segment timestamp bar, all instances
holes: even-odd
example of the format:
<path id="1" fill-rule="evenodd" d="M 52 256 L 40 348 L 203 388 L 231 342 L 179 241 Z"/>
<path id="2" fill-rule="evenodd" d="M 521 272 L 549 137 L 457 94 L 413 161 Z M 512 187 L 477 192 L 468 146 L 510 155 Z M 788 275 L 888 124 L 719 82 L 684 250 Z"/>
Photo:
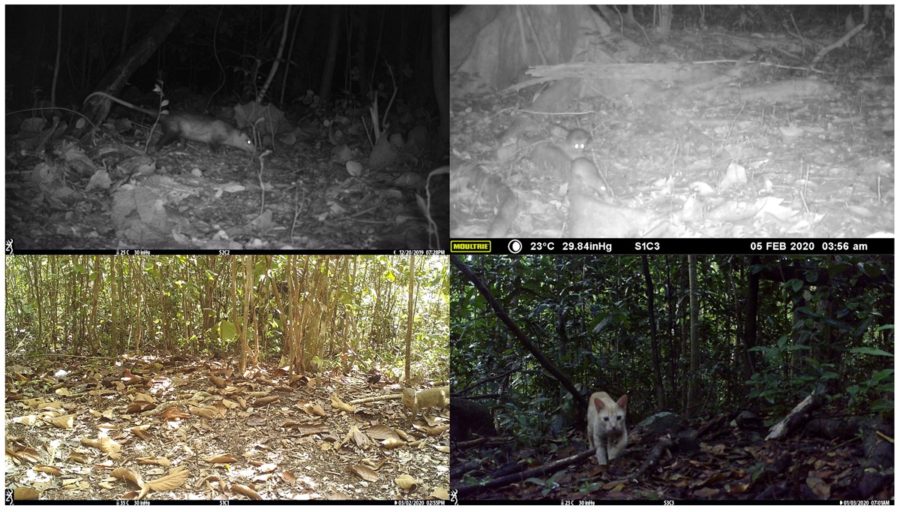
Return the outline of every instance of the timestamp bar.
<path id="1" fill-rule="evenodd" d="M 451 240 L 449 252 L 463 254 L 745 254 L 894 254 L 894 238 L 812 239 L 767 239 L 761 238 L 727 239 L 521 239 L 477 239 Z"/>

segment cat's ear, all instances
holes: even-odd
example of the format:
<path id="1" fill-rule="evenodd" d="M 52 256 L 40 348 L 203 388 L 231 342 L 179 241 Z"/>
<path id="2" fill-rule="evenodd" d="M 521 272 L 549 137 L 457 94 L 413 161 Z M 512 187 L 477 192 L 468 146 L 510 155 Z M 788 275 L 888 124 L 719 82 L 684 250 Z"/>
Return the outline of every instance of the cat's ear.
<path id="1" fill-rule="evenodd" d="M 598 412 L 602 410 L 604 407 L 604 403 L 598 398 L 594 398 L 593 400 L 595 408 Z"/>
<path id="2" fill-rule="evenodd" d="M 627 403 L 628 399 L 627 395 L 623 395 L 618 399 L 617 403 L 621 408 L 626 409 L 627 407 Z"/>

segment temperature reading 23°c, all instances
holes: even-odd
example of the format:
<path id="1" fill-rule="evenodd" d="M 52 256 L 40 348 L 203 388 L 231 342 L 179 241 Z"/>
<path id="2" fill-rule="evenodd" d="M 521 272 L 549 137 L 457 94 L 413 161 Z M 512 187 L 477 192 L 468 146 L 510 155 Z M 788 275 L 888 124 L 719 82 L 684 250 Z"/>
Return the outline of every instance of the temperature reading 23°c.
<path id="1" fill-rule="evenodd" d="M 553 242 L 532 241 L 530 244 L 530 249 L 532 252 L 553 251 L 555 247 L 555 243 Z"/>

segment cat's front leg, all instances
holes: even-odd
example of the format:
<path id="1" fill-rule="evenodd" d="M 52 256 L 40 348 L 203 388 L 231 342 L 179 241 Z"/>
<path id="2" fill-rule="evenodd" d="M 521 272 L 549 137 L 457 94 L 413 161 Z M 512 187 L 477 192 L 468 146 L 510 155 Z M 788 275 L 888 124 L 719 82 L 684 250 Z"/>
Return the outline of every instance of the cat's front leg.
<path id="1" fill-rule="evenodd" d="M 625 448 L 627 444 L 627 430 L 623 430 L 622 434 L 618 438 L 615 443 L 611 443 L 609 450 L 609 459 L 611 460 L 616 458 Z"/>
<path id="2" fill-rule="evenodd" d="M 594 440 L 594 445 L 596 449 L 596 456 L 598 464 L 603 465 L 608 465 L 607 442 L 607 438 L 599 435 L 599 433 L 595 433 Z"/>

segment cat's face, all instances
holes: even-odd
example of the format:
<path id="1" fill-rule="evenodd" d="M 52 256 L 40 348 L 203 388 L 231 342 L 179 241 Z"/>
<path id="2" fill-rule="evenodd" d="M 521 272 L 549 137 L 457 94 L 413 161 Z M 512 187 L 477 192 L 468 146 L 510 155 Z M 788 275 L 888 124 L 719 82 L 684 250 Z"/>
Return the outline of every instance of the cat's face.
<path id="1" fill-rule="evenodd" d="M 596 408 L 600 427 L 607 433 L 619 434 L 623 432 L 625 428 L 625 415 L 626 411 L 627 397 L 623 396 L 617 403 L 606 404 L 598 398 L 593 401 Z"/>

